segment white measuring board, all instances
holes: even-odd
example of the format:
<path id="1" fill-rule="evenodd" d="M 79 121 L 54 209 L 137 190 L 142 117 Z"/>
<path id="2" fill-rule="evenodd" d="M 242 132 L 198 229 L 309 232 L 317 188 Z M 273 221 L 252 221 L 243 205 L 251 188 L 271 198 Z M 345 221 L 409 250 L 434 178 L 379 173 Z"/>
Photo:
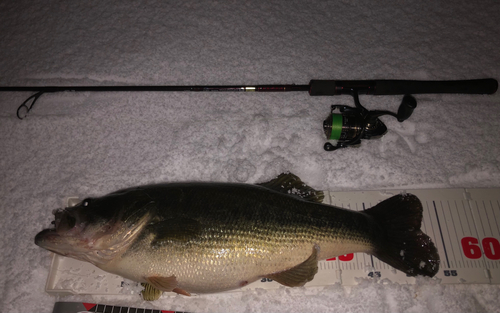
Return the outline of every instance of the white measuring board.
<path id="1" fill-rule="evenodd" d="M 500 284 L 500 188 L 495 189 L 451 189 L 405 190 L 338 192 L 325 192 L 325 203 L 357 211 L 367 209 L 392 196 L 402 192 L 415 194 L 421 201 L 424 209 L 423 214 L 422 230 L 431 237 L 437 248 L 441 259 L 440 269 L 436 277 L 442 283 L 450 284 L 465 283 Z M 138 284 L 125 280 L 117 275 L 107 273 L 88 263 L 60 256 L 54 255 L 46 286 L 47 293 L 68 294 L 84 294 L 117 295 L 138 294 Z M 352 253 L 329 260 L 319 262 L 318 274 L 306 286 L 323 286 L 339 283 L 346 285 L 355 285 L 358 278 L 388 279 L 393 282 L 412 284 L 416 278 L 410 277 L 373 257 L 363 253 Z M 267 279 L 263 279 L 238 290 L 261 288 L 274 289 L 280 287 L 278 283 Z M 69 198 L 65 205 L 72 206 L 78 202 L 78 198 Z"/>

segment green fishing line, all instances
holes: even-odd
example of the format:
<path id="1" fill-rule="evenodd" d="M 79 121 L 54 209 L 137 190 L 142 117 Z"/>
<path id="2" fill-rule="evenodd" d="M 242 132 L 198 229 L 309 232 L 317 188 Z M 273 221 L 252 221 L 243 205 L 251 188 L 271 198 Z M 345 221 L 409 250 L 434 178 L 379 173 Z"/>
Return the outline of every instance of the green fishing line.
<path id="1" fill-rule="evenodd" d="M 342 131 L 343 119 L 342 115 L 338 114 L 332 114 L 332 119 L 331 132 L 330 139 L 332 140 L 336 140 L 340 139 L 341 131 Z"/>

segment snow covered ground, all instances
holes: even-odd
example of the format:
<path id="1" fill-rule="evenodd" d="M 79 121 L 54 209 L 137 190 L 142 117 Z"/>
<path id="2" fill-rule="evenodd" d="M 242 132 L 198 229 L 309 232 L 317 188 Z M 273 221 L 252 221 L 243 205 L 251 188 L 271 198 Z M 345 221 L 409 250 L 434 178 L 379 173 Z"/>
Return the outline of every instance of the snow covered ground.
<path id="1" fill-rule="evenodd" d="M 128 186 L 159 182 L 188 181 L 221 181 L 253 183 L 267 181 L 283 171 L 293 172 L 314 188 L 328 190 L 368 190 L 404 188 L 500 187 L 500 95 L 417 95 L 418 106 L 411 118 L 400 125 L 393 117 L 382 117 L 390 131 L 380 140 L 365 141 L 360 147 L 325 153 L 322 126 L 332 104 L 352 105 L 351 97 L 311 97 L 306 93 L 64 93 L 43 95 L 27 119 L 20 121 L 14 116 L 18 106 L 31 93 L 0 93 L 0 248 L 0 312 L 50 312 L 56 299 L 43 292 L 51 255 L 33 244 L 35 234 L 50 224 L 53 209 L 58 208 L 66 196 L 97 196 Z M 447 79 L 500 78 L 500 2 L 494 0 L 474 1 L 366 1 L 362 0 L 314 1 L 90 1 L 17 0 L 0 2 L 0 85 L 95 85 L 288 84 L 306 84 L 312 79 Z M 442 285 L 431 279 L 422 279 L 414 286 L 363 281 L 356 287 L 331 286 L 326 288 L 263 290 L 195 297 L 166 297 L 154 304 L 130 300 L 126 305 L 201 312 L 287 312 L 298 311 L 373 312 L 500 312 L 500 287 L 496 285 Z M 361 101 L 370 109 L 397 110 L 401 96 L 361 96 Z M 117 299 L 74 296 L 63 300 L 121 304 Z"/>

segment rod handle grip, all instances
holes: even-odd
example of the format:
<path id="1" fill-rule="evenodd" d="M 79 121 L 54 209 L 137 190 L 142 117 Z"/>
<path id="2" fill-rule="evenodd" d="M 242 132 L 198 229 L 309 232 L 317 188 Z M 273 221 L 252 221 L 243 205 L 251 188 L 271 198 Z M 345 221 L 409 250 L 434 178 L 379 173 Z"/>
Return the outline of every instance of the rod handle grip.
<path id="1" fill-rule="evenodd" d="M 434 81 L 408 80 L 311 80 L 309 86 L 309 94 L 312 96 L 331 96 L 336 95 L 351 94 L 355 91 L 360 94 L 383 95 L 418 94 L 438 94 L 442 93 L 475 94 L 492 94 L 496 92 L 498 88 L 498 81 L 492 78 L 484 79 L 462 80 Z"/>
<path id="2" fill-rule="evenodd" d="M 379 80 L 375 81 L 374 95 L 386 95 L 409 94 L 433 94 L 448 93 L 471 94 L 492 94 L 496 92 L 498 88 L 498 82 L 494 79 L 489 78 L 485 79 L 464 80 L 444 81 L 428 81 L 406 80 Z"/>

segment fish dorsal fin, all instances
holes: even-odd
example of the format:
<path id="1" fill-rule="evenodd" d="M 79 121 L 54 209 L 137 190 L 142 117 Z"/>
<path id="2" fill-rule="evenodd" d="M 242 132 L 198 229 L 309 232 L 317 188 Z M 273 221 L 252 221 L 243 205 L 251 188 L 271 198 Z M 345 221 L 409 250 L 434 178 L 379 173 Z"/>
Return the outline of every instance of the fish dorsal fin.
<path id="1" fill-rule="evenodd" d="M 154 292 L 157 292 L 153 290 L 156 289 L 160 291 L 173 292 L 184 295 L 188 296 L 192 295 L 188 292 L 178 287 L 177 288 L 178 283 L 176 277 L 174 276 L 167 277 L 157 276 L 152 276 L 150 277 L 146 277 L 146 279 L 147 283 L 145 287 L 149 284 Z M 155 300 L 157 299 L 153 299 L 151 300 Z"/>
<path id="2" fill-rule="evenodd" d="M 302 286 L 313 279 L 318 270 L 318 260 L 317 258 L 318 248 L 315 246 L 310 257 L 306 260 L 298 265 L 287 270 L 264 276 L 267 278 L 272 279 L 283 285 L 290 287 L 295 287 Z"/>
<path id="3" fill-rule="evenodd" d="M 176 217 L 157 222 L 152 224 L 148 226 L 151 232 L 155 234 L 155 236 L 152 242 L 152 245 L 161 245 L 164 243 L 171 241 L 183 242 L 187 242 L 199 236 L 201 229 L 201 223 L 193 219 L 180 217 Z"/>
<path id="4" fill-rule="evenodd" d="M 312 202 L 323 203 L 324 195 L 323 191 L 318 191 L 307 185 L 297 176 L 291 173 L 283 173 L 279 175 L 279 176 L 268 182 L 257 184 L 259 185 L 278 192 L 298 197 L 305 200 Z"/>

